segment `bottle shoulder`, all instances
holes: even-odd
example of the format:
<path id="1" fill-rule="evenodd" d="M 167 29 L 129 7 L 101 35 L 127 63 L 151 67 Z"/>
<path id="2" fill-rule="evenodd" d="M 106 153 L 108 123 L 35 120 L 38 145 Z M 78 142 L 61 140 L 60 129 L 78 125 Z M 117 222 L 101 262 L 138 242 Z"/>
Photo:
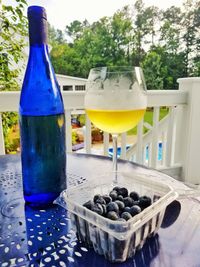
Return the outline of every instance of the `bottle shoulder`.
<path id="1" fill-rule="evenodd" d="M 64 109 L 62 97 L 59 87 L 48 53 L 48 48 L 44 46 L 42 47 L 33 47 L 31 48 L 28 62 L 23 83 L 22 88 L 20 99 L 20 114 L 25 115 L 50 115 L 62 113 L 64 112 Z"/>

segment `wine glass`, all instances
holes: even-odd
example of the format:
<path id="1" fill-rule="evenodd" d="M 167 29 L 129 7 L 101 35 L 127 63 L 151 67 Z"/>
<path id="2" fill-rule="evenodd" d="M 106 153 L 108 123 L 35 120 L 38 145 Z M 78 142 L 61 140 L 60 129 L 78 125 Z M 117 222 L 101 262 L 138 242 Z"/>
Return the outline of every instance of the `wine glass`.
<path id="1" fill-rule="evenodd" d="M 118 134 L 125 132 L 136 126 L 143 117 L 147 106 L 146 86 L 142 70 L 140 67 L 135 67 L 129 66 L 127 67 L 99 67 L 91 69 L 86 86 L 85 103 L 85 107 L 86 113 L 94 125 L 104 131 L 112 134 L 113 144 L 113 167 L 114 177 L 113 182 L 117 184 L 117 142 Z"/>

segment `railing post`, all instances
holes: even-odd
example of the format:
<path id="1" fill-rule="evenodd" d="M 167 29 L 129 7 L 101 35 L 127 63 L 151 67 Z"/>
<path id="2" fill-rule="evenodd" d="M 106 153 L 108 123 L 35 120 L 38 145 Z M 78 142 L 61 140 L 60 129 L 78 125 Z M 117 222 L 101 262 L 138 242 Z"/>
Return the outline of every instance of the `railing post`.
<path id="1" fill-rule="evenodd" d="M 126 159 L 126 141 L 127 143 L 126 138 L 127 140 L 126 136 L 127 138 L 127 133 L 125 132 L 126 133 L 122 133 L 121 136 L 121 153 L 120 158 L 122 159 Z"/>
<path id="2" fill-rule="evenodd" d="M 65 110 L 66 127 L 66 146 L 67 152 L 72 152 L 72 131 L 71 127 L 72 129 L 71 122 L 71 110 Z"/>
<path id="3" fill-rule="evenodd" d="M 158 157 L 158 132 L 159 116 L 160 108 L 158 107 L 154 107 L 153 117 L 153 121 L 152 138 L 152 148 L 150 156 L 151 156 L 151 167 L 155 168 L 157 167 Z"/>
<path id="4" fill-rule="evenodd" d="M 169 111 L 167 135 L 166 153 L 166 166 L 169 167 L 173 165 L 174 159 L 174 144 L 175 126 L 175 109 L 174 107 L 170 107 Z"/>
<path id="5" fill-rule="evenodd" d="M 85 145 L 86 153 L 90 154 L 91 152 L 91 145 L 92 141 L 91 134 L 91 122 L 88 116 L 87 115 L 86 113 L 86 120 L 85 127 L 86 125 L 85 136 L 85 141 L 84 139 Z"/>
<path id="6" fill-rule="evenodd" d="M 200 151 L 200 78 L 193 77 L 195 78 L 186 78 L 178 79 L 179 85 L 179 89 L 183 91 L 188 91 L 188 99 L 187 104 L 184 109 L 184 118 L 183 122 L 184 124 L 182 129 L 184 129 L 183 133 L 183 139 L 182 143 L 183 149 L 183 162 L 182 177 L 185 182 L 196 184 L 200 184 L 200 155 L 199 157 Z"/>
<path id="7" fill-rule="evenodd" d="M 103 150 L 104 152 L 104 156 L 108 156 L 110 154 L 108 153 L 109 147 L 109 133 L 105 132 L 103 134 L 103 145 L 104 149 Z"/>
<path id="8" fill-rule="evenodd" d="M 0 155 L 4 155 L 5 153 L 5 146 L 4 142 L 3 129 L 2 120 L 2 116 L 0 112 Z"/>
<path id="9" fill-rule="evenodd" d="M 174 141 L 175 139 L 174 148 L 174 163 L 175 165 L 180 164 L 178 165 L 182 164 L 184 155 L 183 154 L 183 145 L 185 138 L 185 126 L 186 128 L 185 121 L 185 115 L 186 105 L 180 105 L 175 107 L 176 111 L 175 122 L 176 127 L 175 128 L 175 132 Z"/>
<path id="10" fill-rule="evenodd" d="M 143 154 L 143 124 L 144 120 L 142 119 L 139 123 L 137 127 L 137 138 L 136 153 L 136 162 L 140 164 L 143 164 L 143 157 L 144 159 Z"/>

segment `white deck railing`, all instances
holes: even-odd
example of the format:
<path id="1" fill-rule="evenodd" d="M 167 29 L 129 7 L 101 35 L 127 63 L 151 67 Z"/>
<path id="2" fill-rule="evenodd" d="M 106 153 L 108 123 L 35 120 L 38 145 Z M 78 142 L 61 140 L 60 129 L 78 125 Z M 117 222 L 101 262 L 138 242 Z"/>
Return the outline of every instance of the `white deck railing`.
<path id="1" fill-rule="evenodd" d="M 185 181 L 193 183 L 200 183 L 200 165 L 199 161 L 200 141 L 200 78 L 187 78 L 179 80 L 179 90 L 152 90 L 148 91 L 148 107 L 153 108 L 153 126 L 145 125 L 151 129 L 147 133 L 143 135 L 143 121 L 138 125 L 137 142 L 126 151 L 126 134 L 122 134 L 121 149 L 121 158 L 131 160 L 144 165 L 162 170 L 180 178 Z M 67 134 L 66 139 L 68 152 L 72 150 L 71 129 L 71 113 L 84 113 L 84 92 L 62 92 L 66 111 L 66 130 Z M 20 92 L 0 92 L 0 113 L 6 111 L 18 111 L 18 107 Z M 86 116 L 85 139 L 85 149 L 86 153 L 91 153 L 91 123 Z M 0 155 L 5 153 L 1 116 L 0 119 Z M 161 106 L 169 107 L 169 115 L 159 122 L 159 114 Z M 104 155 L 108 155 L 109 141 L 109 135 L 104 132 Z M 162 144 L 162 148 L 159 152 L 159 144 Z M 160 152 L 162 157 L 157 157 Z"/>

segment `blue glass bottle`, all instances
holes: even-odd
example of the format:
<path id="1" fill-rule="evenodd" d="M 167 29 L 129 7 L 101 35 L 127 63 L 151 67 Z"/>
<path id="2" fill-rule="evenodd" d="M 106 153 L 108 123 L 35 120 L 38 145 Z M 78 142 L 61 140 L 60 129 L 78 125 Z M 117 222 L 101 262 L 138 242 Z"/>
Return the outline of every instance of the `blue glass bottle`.
<path id="1" fill-rule="evenodd" d="M 37 6 L 30 6 L 28 9 L 29 33 L 30 50 L 29 57 L 22 88 L 20 100 L 19 113 L 21 144 L 21 152 L 22 170 L 24 198 L 26 203 L 32 206 L 39 207 L 50 205 L 60 192 L 66 188 L 66 163 L 65 130 L 65 121 L 63 101 L 59 87 L 50 61 L 47 42 L 47 18 L 45 8 Z"/>

